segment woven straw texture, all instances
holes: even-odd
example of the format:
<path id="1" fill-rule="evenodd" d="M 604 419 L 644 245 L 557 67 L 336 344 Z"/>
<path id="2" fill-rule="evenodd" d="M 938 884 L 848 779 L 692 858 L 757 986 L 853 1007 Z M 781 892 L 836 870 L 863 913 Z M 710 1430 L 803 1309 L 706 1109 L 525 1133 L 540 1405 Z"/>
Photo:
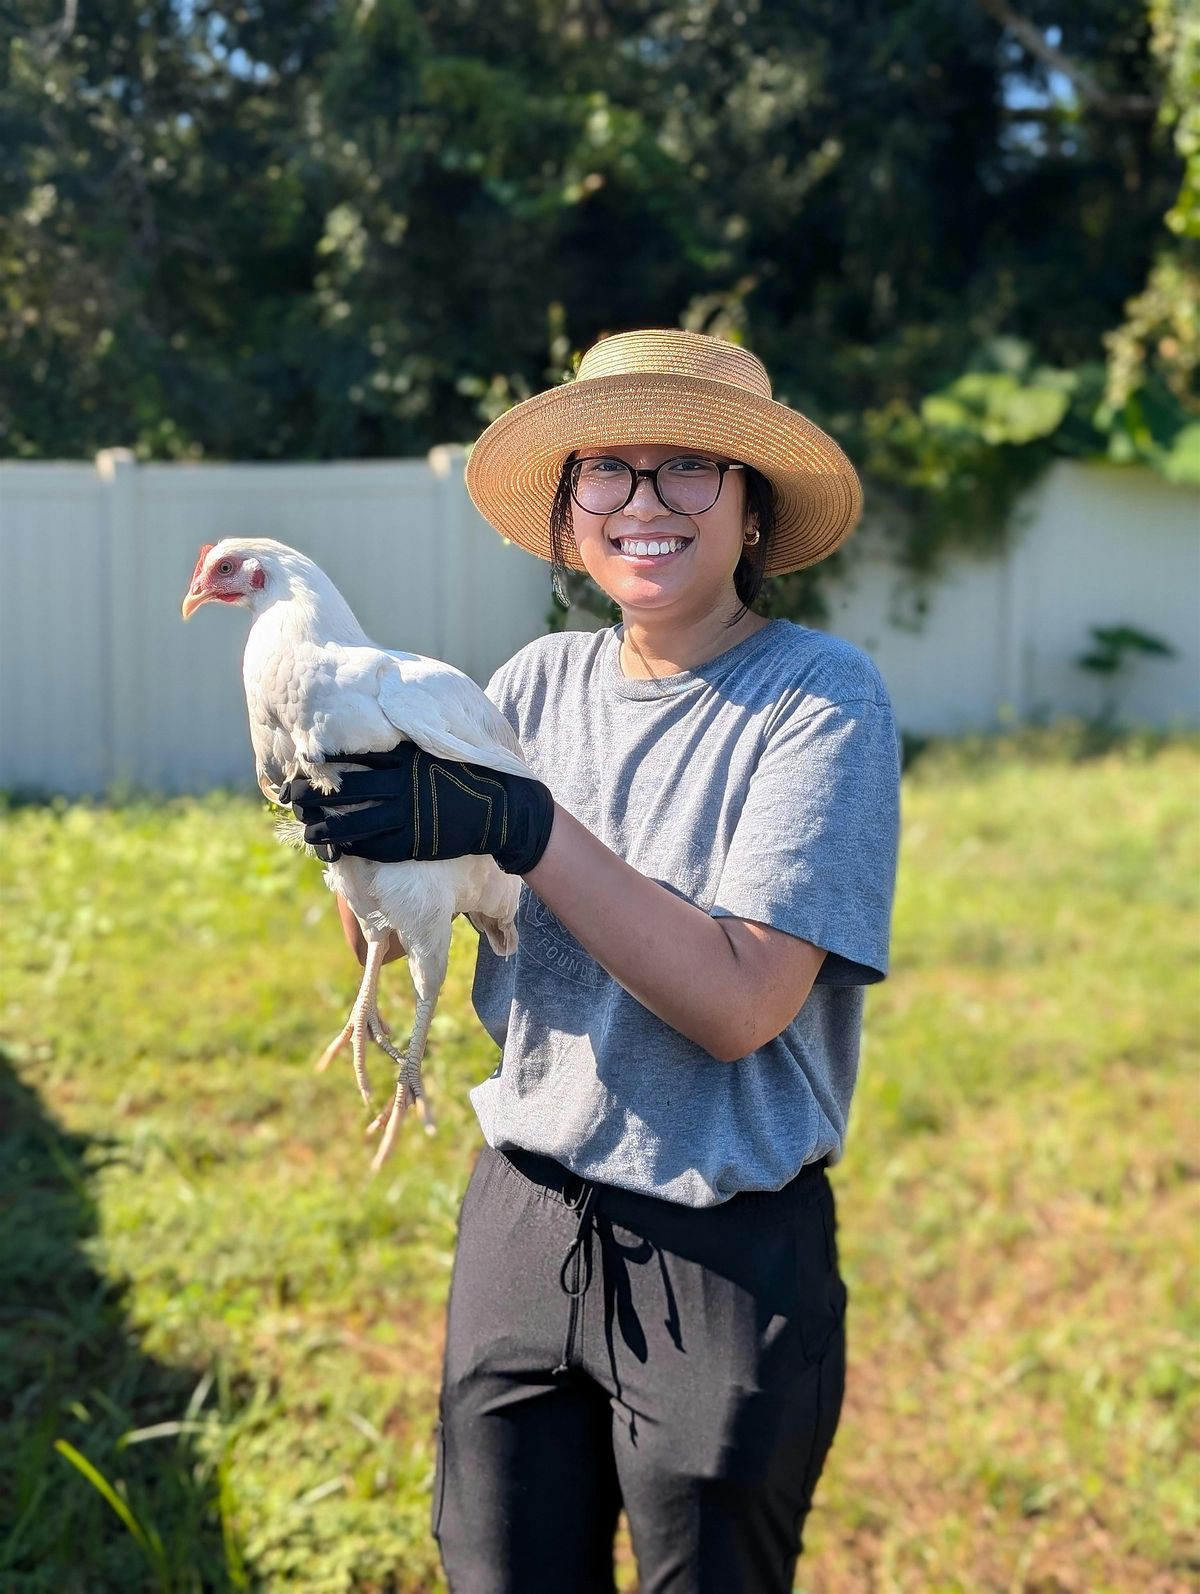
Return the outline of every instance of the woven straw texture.
<path id="1" fill-rule="evenodd" d="M 662 444 L 711 452 L 752 465 L 771 481 L 776 493 L 776 518 L 765 571 L 771 576 L 814 564 L 832 553 L 852 532 L 862 511 L 861 485 L 851 463 L 832 438 L 798 412 L 773 401 L 768 373 L 753 354 L 718 338 L 666 329 L 624 333 L 603 340 L 586 353 L 574 381 L 526 400 L 490 424 L 471 451 L 466 470 L 466 485 L 477 508 L 502 535 L 542 558 L 550 559 L 549 517 L 565 457 L 579 449 Z M 583 569 L 572 541 L 565 550 L 569 566 Z"/>

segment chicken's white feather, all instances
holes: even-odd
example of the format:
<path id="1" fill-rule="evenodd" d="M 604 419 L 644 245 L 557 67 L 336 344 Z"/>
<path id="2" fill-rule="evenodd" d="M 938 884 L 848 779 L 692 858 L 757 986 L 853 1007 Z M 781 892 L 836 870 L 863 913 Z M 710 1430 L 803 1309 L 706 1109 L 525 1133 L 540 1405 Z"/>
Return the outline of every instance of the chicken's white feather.
<path id="1" fill-rule="evenodd" d="M 252 744 L 261 785 L 275 785 L 305 766 L 313 775 L 336 774 L 345 764 L 328 765 L 335 753 L 384 752 L 406 737 L 433 755 L 482 765 L 515 775 L 530 774 L 511 726 L 478 685 L 455 667 L 422 655 L 377 647 L 366 635 L 340 592 L 312 559 L 272 539 L 226 539 L 201 553 L 192 589 L 194 601 L 205 601 L 204 576 L 225 561 L 261 575 L 237 598 L 255 613 L 242 661 Z M 520 880 L 505 874 L 490 857 L 475 856 L 438 862 L 382 863 L 347 857 L 326 866 L 326 882 L 349 902 L 369 944 L 378 945 L 395 930 L 405 947 L 419 1004 L 407 1058 L 400 1058 L 372 1026 L 370 1034 L 404 1065 L 376 1166 L 387 1153 L 406 1097 L 420 1094 L 419 1062 L 437 995 L 446 974 L 452 918 L 467 913 L 501 956 L 514 951 Z M 375 1013 L 371 955 L 354 1012 L 366 1014 L 354 1035 L 356 1073 L 365 1099 L 369 1098 L 362 1069 L 363 1027 Z M 279 838 L 295 846 L 295 831 L 285 822 Z M 338 1041 L 351 1037 L 350 1023 Z"/>

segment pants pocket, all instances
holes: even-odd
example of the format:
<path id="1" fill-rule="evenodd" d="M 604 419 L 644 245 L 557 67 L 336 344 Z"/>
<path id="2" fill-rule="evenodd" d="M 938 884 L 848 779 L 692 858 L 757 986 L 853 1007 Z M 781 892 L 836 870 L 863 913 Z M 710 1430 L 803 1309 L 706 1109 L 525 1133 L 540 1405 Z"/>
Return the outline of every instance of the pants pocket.
<path id="1" fill-rule="evenodd" d="M 827 1187 L 818 1198 L 798 1214 L 794 1230 L 799 1326 L 805 1355 L 810 1365 L 822 1361 L 835 1333 L 842 1329 L 847 1305 L 847 1290 L 839 1272 L 836 1236 L 836 1221 L 832 1188 Z"/>

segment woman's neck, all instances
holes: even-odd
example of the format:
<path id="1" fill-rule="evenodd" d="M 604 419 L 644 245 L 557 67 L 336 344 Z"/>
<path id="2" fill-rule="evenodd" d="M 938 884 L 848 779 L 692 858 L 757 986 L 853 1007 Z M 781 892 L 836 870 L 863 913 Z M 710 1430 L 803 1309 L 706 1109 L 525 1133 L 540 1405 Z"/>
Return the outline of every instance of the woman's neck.
<path id="1" fill-rule="evenodd" d="M 770 623 L 765 617 L 747 611 L 734 624 L 729 624 L 729 612 L 725 611 L 707 614 L 685 622 L 674 621 L 655 625 L 653 615 L 645 618 L 623 613 L 623 634 L 620 657 L 622 673 L 628 678 L 645 679 L 661 677 L 695 668 L 733 647 Z"/>

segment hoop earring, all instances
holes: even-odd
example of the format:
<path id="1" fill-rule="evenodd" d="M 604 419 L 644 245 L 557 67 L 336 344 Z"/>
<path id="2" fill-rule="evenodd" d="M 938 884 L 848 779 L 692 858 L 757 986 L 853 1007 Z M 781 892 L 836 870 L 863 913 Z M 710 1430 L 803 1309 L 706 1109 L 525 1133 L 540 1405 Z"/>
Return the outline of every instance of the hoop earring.
<path id="1" fill-rule="evenodd" d="M 760 531 L 756 524 L 751 534 L 744 536 L 744 545 L 752 547 L 758 544 L 760 540 Z"/>

